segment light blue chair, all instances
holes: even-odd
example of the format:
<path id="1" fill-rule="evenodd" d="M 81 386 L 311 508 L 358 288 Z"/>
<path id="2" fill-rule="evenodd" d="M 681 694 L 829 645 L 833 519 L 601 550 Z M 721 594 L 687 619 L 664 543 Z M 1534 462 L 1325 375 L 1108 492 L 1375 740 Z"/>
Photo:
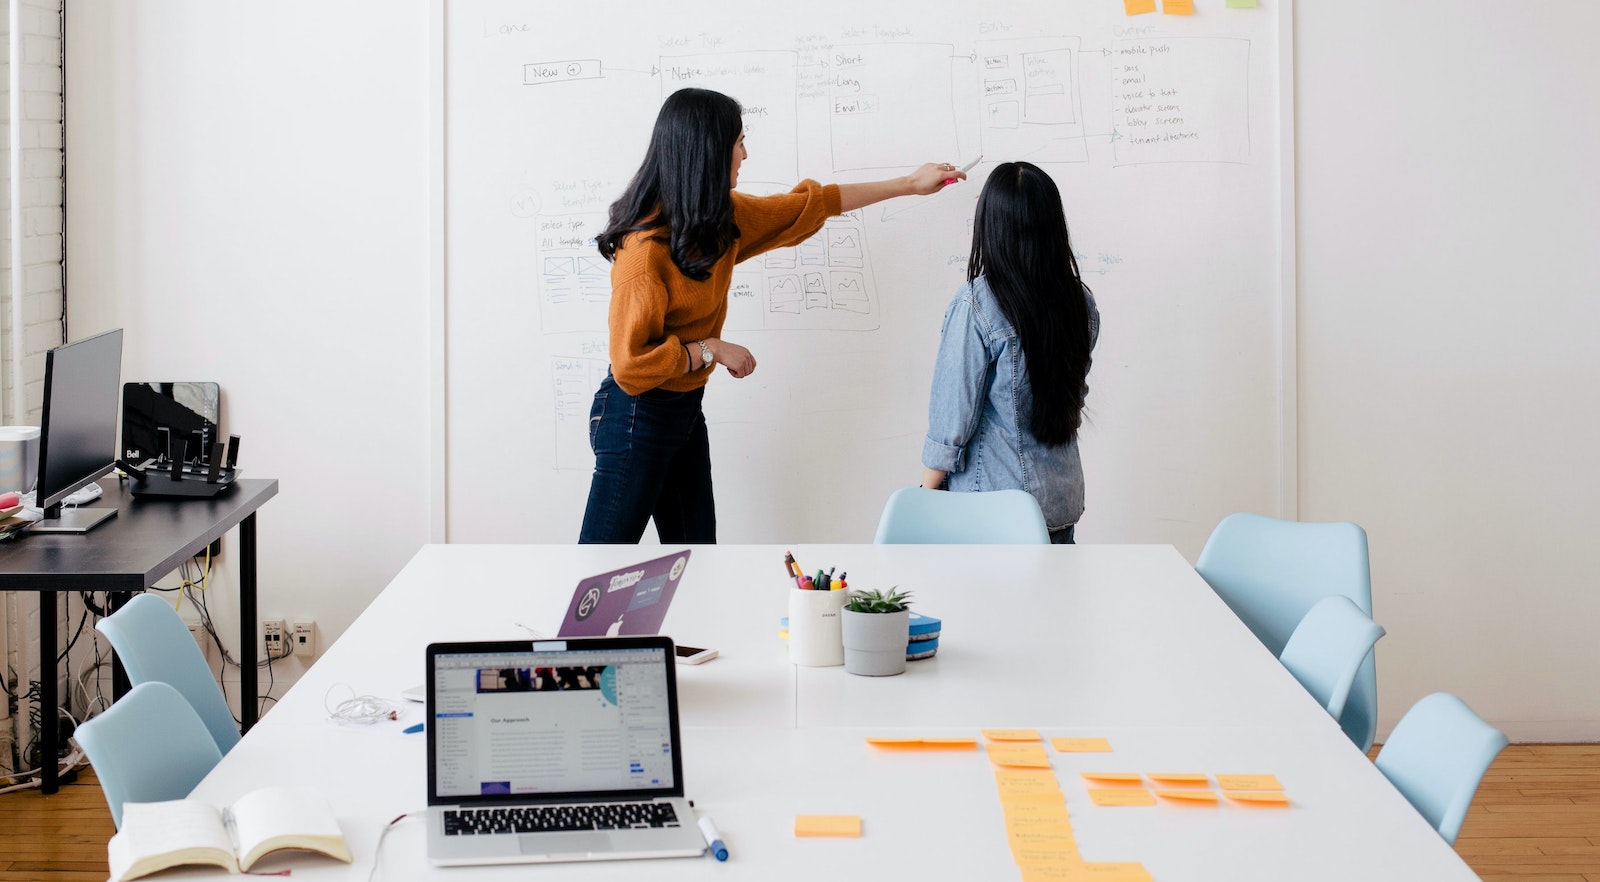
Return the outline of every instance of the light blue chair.
<path id="1" fill-rule="evenodd" d="M 1375 765 L 1439 833 L 1453 846 L 1482 777 L 1508 741 L 1507 736 L 1484 721 L 1457 696 L 1441 692 L 1423 697 L 1405 714 L 1380 749 Z"/>
<path id="2" fill-rule="evenodd" d="M 178 690 L 204 722 L 221 753 L 226 755 L 240 739 L 238 726 L 205 659 L 182 619 L 166 601 L 152 594 L 140 594 L 95 626 L 109 641 L 124 666 L 131 683 L 164 682 Z"/>
<path id="3" fill-rule="evenodd" d="M 1050 544 L 1049 532 L 1040 507 L 1032 495 L 1022 490 L 958 492 L 909 487 L 895 491 L 889 498 L 881 515 L 875 539 L 876 544 Z"/>
<path id="4" fill-rule="evenodd" d="M 1367 542 L 1363 528 L 1351 523 L 1299 523 L 1239 512 L 1224 519 L 1210 535 L 1195 568 L 1221 598 L 1274 655 L 1280 655 L 1294 629 L 1314 604 L 1330 595 L 1346 595 L 1371 618 L 1372 600 Z M 1370 655 L 1361 663 L 1340 719 L 1341 727 L 1360 749 L 1369 750 L 1375 737 L 1377 720 L 1377 682 L 1374 658 Z"/>
<path id="5" fill-rule="evenodd" d="M 1291 635 L 1280 656 L 1280 661 L 1324 708 L 1337 720 L 1342 714 L 1352 685 L 1361 665 L 1386 631 L 1344 595 L 1332 595 L 1314 604 Z"/>
<path id="6" fill-rule="evenodd" d="M 200 717 L 177 690 L 163 682 L 148 682 L 137 685 L 105 711 L 77 726 L 74 736 L 95 770 L 116 826 L 120 829 L 124 803 L 184 799 L 223 757 Z"/>

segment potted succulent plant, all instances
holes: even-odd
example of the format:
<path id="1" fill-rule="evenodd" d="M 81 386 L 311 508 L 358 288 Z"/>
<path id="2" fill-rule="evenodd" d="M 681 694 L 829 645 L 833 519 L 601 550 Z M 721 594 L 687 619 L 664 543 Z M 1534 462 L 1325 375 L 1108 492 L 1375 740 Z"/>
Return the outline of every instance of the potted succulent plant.
<path id="1" fill-rule="evenodd" d="M 841 614 L 841 625 L 845 668 L 850 673 L 868 676 L 885 676 L 903 673 L 906 668 L 906 653 L 909 636 L 909 617 L 910 593 L 891 589 L 887 590 L 852 590 Z"/>

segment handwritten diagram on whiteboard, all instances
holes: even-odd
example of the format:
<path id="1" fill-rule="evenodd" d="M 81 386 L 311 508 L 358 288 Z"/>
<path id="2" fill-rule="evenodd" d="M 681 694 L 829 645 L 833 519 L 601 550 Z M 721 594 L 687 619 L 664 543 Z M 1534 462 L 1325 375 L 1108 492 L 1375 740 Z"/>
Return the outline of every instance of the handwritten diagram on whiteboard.
<path id="1" fill-rule="evenodd" d="M 469 401 L 478 389 L 512 389 L 516 407 L 451 407 L 451 535 L 497 537 L 489 517 L 463 501 L 500 485 L 490 439 L 515 438 L 552 477 L 562 506 L 580 511 L 592 460 L 586 430 L 592 394 L 606 372 L 611 269 L 593 242 L 642 158 L 655 112 L 666 95 L 684 87 L 712 88 L 740 101 L 749 153 L 739 187 L 752 195 L 787 191 L 803 178 L 849 184 L 903 175 L 924 160 L 964 164 L 982 155 L 971 182 L 935 197 L 895 199 L 836 217 L 808 241 L 742 262 L 733 275 L 723 336 L 750 348 L 762 365 L 750 380 L 731 383 L 719 373 L 707 407 L 738 400 L 736 422 L 761 430 L 826 413 L 830 437 L 870 444 L 827 466 L 865 470 L 830 507 L 874 511 L 882 500 L 847 498 L 916 455 L 940 314 L 964 276 L 975 196 L 996 163 L 1024 159 L 1046 168 L 1062 188 L 1079 260 L 1107 317 L 1096 368 L 1091 431 L 1106 439 L 1093 468 L 1117 469 L 1119 456 L 1179 457 L 1183 463 L 1145 474 L 1179 475 L 1178 486 L 1255 486 L 1239 475 L 1274 456 L 1273 440 L 1239 447 L 1233 438 L 1166 448 L 1154 440 L 1189 436 L 1199 413 L 1236 411 L 1241 401 L 1270 402 L 1277 254 L 1277 19 L 1270 10 L 1204 10 L 1194 17 L 1124 16 L 1115 2 L 1000 0 L 930 19 L 925 5 L 903 0 L 821 0 L 806 9 L 772 8 L 690 17 L 681 9 L 638 7 L 621 23 L 614 8 L 585 5 L 550 7 L 521 0 L 446 0 L 448 379 L 452 402 Z M 748 484 L 815 463 L 824 448 L 775 433 L 716 466 Z M 1095 505 L 1138 507 L 1170 490 L 1105 483 Z M 1192 511 L 1163 511 L 1159 524 L 1187 523 Z M 911 450 L 882 462 L 870 446 Z"/>

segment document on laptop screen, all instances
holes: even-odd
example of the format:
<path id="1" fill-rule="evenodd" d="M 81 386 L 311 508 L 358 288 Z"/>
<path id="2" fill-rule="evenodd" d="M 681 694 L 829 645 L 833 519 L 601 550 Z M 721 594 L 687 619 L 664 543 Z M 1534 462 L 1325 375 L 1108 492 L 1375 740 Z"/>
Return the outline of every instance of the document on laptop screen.
<path id="1" fill-rule="evenodd" d="M 673 663 L 661 649 L 447 654 L 436 657 L 434 724 L 437 743 L 437 793 L 442 797 L 508 794 L 546 794 L 670 788 L 673 783 L 666 665 Z"/>

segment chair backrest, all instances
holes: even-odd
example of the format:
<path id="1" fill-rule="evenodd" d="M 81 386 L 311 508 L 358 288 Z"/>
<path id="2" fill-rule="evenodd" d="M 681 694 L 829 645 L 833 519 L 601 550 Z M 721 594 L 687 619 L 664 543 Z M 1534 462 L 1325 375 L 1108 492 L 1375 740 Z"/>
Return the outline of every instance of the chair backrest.
<path id="1" fill-rule="evenodd" d="M 1279 660 L 1337 721 L 1342 713 L 1352 685 L 1361 665 L 1385 631 L 1345 595 L 1332 595 L 1313 605 L 1288 639 Z"/>
<path id="2" fill-rule="evenodd" d="M 177 689 L 203 721 L 222 753 L 226 754 L 240 739 L 238 726 L 208 665 L 182 619 L 168 603 L 156 595 L 139 594 L 110 616 L 97 623 L 96 629 L 106 636 L 123 665 L 131 683 L 164 682 Z"/>
<path id="3" fill-rule="evenodd" d="M 73 735 L 95 769 L 115 823 L 120 828 L 123 803 L 184 799 L 223 757 L 199 716 L 177 690 L 162 682 L 139 683 L 106 710 L 78 726 Z"/>
<path id="4" fill-rule="evenodd" d="M 1425 696 L 1407 711 L 1381 748 L 1375 762 L 1378 768 L 1452 846 L 1483 775 L 1509 740 L 1503 733 L 1486 723 L 1458 697 L 1442 692 Z"/>
<path id="5" fill-rule="evenodd" d="M 1367 538 L 1363 529 L 1352 523 L 1300 523 L 1241 512 L 1225 518 L 1212 533 L 1198 559 L 1196 569 L 1222 599 L 1274 655 L 1280 655 L 1295 627 L 1315 603 L 1330 595 L 1345 595 L 1370 617 L 1373 613 Z M 1361 665 L 1340 718 L 1341 727 L 1363 752 L 1371 748 L 1377 725 L 1377 682 L 1374 656 L 1368 656 Z"/>
<path id="6" fill-rule="evenodd" d="M 957 492 L 911 487 L 895 491 L 889 498 L 881 515 L 875 540 L 879 544 L 1050 544 L 1049 532 L 1041 510 L 1033 496 L 1025 491 L 1012 489 L 993 491 Z"/>

